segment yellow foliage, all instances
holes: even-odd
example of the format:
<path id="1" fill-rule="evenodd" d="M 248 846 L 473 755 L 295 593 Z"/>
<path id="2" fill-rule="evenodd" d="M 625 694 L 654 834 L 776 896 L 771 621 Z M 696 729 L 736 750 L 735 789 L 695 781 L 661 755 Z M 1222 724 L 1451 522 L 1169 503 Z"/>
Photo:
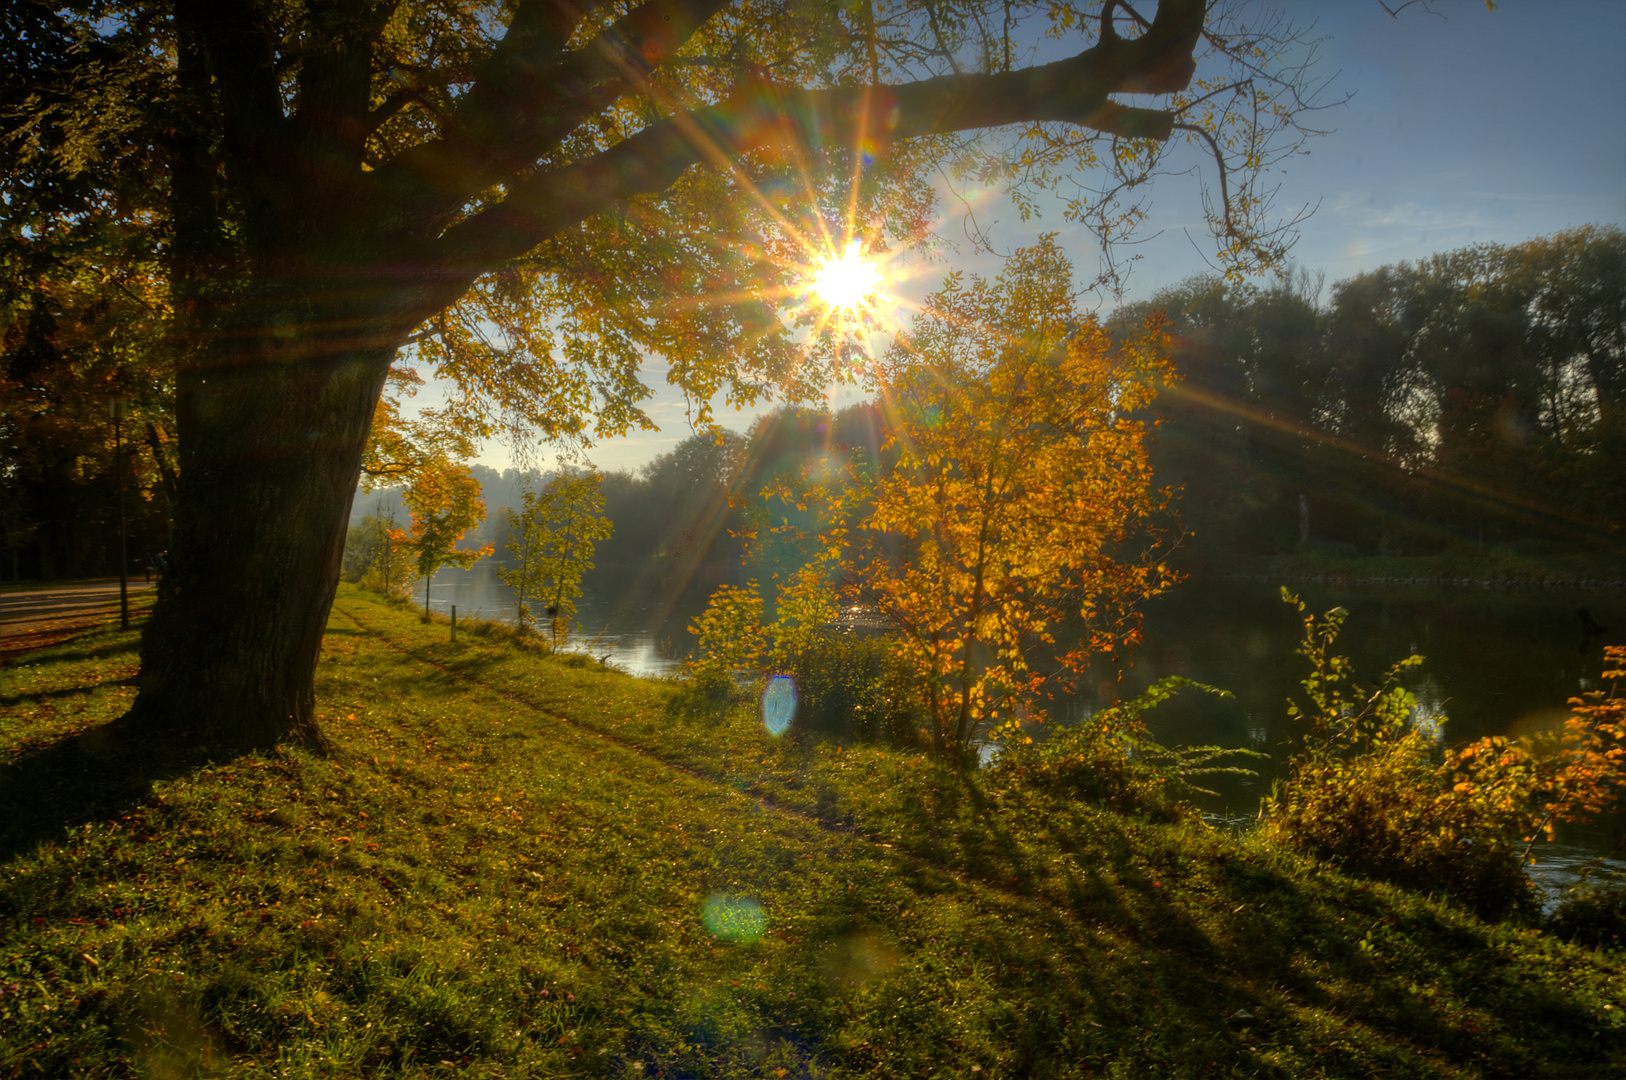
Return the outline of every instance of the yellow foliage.
<path id="1" fill-rule="evenodd" d="M 839 567 L 844 592 L 880 611 L 897 633 L 899 650 L 928 680 L 935 747 L 959 752 L 1022 710 L 1042 720 L 1032 702 L 1074 680 L 1093 653 L 1118 652 L 1139 640 L 1134 603 L 1165 589 L 1172 577 L 1151 552 L 1150 520 L 1166 504 L 1167 494 L 1154 489 L 1144 446 L 1148 407 L 1171 371 L 1156 324 L 1136 340 L 1114 344 L 1096 320 L 1072 307 L 1071 264 L 1049 236 L 1016 254 L 994 282 L 952 274 L 908 333 L 900 335 L 874 376 L 891 432 L 878 468 L 863 476 L 850 467 L 845 485 L 810 476 L 780 489 L 782 499 L 818 513 L 824 557 Z M 1077 631 L 1062 640 L 1055 631 L 1064 625 Z"/>
<path id="2" fill-rule="evenodd" d="M 614 526 L 602 512 L 605 504 L 598 473 L 557 476 L 538 493 L 525 481 L 520 509 L 507 514 L 512 537 L 507 546 L 512 564 L 498 568 L 498 578 L 515 590 L 517 623 L 523 632 L 529 620 L 529 601 L 549 600 L 550 627 L 555 647 L 575 612 L 575 603 L 581 594 L 580 580 L 591 567 L 595 544 L 611 535 Z"/>
<path id="3" fill-rule="evenodd" d="M 763 625 L 763 602 L 757 583 L 753 581 L 744 586 L 722 585 L 713 594 L 706 609 L 689 627 L 697 639 L 694 651 L 686 666 L 691 677 L 703 691 L 720 694 L 731 687 L 734 674 L 739 671 L 756 672 L 761 666 L 769 650 L 767 635 Z"/>
<path id="4" fill-rule="evenodd" d="M 484 521 L 486 514 L 479 482 L 466 465 L 437 459 L 421 469 L 402 497 L 411 513 L 410 532 L 392 532 L 392 541 L 410 549 L 416 555 L 418 574 L 427 579 L 442 566 L 452 565 L 466 567 L 493 551 L 490 546 L 475 550 L 459 550 L 454 546 L 471 529 Z"/>

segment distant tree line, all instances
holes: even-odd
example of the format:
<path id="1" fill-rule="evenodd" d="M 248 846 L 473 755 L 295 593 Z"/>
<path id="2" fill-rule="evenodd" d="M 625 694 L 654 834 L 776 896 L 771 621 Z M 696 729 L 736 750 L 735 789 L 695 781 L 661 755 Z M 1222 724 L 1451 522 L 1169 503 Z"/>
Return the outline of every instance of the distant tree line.
<path id="1" fill-rule="evenodd" d="M 612 534 L 596 542 L 586 588 L 595 593 L 664 596 L 691 591 L 702 597 L 719 583 L 737 581 L 742 574 L 743 536 L 757 526 L 761 508 L 760 492 L 777 478 L 800 469 L 803 463 L 822 454 L 872 453 L 885 437 L 880 408 L 862 403 L 835 414 L 790 405 L 758 421 L 747 435 L 725 429 L 693 433 L 672 449 L 637 470 L 604 473 L 599 484 Z M 462 542 L 470 548 L 493 547 L 486 561 L 509 565 L 513 526 L 510 513 L 523 507 L 525 485 L 540 492 L 555 473 L 512 469 L 500 471 L 475 463 L 470 470 L 480 484 L 487 512 L 484 522 L 471 530 Z M 378 563 L 382 533 L 409 519 L 400 488 L 385 488 L 356 494 L 343 576 L 357 582 Z"/>
<path id="2" fill-rule="evenodd" d="M 1113 322 L 1127 331 L 1161 310 L 1175 339 L 1175 366 L 1184 378 L 1162 396 L 1167 418 L 1153 456 L 1161 481 L 1184 489 L 1179 504 L 1192 558 L 1210 566 L 1315 547 L 1341 554 L 1424 554 L 1504 547 L 1533 555 L 1559 551 L 1619 552 L 1626 541 L 1626 235 L 1617 227 L 1587 227 L 1511 247 L 1487 244 L 1374 270 L 1334 285 L 1324 305 L 1318 303 L 1321 283 L 1305 273 L 1270 288 L 1230 284 L 1218 277 L 1195 277 L 1118 312 Z"/>

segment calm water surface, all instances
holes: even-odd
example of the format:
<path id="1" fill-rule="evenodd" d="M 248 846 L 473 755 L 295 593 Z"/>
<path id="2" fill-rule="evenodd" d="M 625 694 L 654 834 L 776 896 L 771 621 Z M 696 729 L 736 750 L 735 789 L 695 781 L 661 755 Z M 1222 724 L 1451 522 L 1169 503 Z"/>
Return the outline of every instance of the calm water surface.
<path id="1" fill-rule="evenodd" d="M 1416 653 L 1426 661 L 1401 679 L 1418 700 L 1419 722 L 1435 725 L 1436 737 L 1449 745 L 1495 734 L 1511 736 L 1561 727 L 1570 714 L 1567 699 L 1600 687 L 1604 644 L 1626 642 L 1626 593 L 1407 586 L 1341 587 L 1303 583 L 1292 587 L 1315 614 L 1341 606 L 1350 612 L 1334 652 L 1351 658 L 1357 683 L 1367 689 L 1396 661 Z M 1074 702 L 1075 716 L 1138 692 L 1160 677 L 1178 674 L 1231 692 L 1229 699 L 1187 691 L 1146 714 L 1154 737 L 1167 744 L 1240 746 L 1272 755 L 1269 760 L 1246 764 L 1260 773 L 1253 779 L 1216 778 L 1205 809 L 1224 817 L 1252 814 L 1280 771 L 1291 732 L 1285 706 L 1289 696 L 1308 705 L 1300 686 L 1309 664 L 1295 653 L 1302 636 L 1301 616 L 1280 599 L 1280 585 L 1263 581 L 1191 582 L 1146 606 L 1145 640 L 1127 669 L 1094 671 L 1098 681 Z M 1536 844 L 1532 876 L 1552 901 L 1601 854 L 1618 855 L 1626 821 L 1613 819 L 1587 827 L 1560 828 L 1556 842 Z M 1579 612 L 1583 609 L 1608 633 L 1587 633 Z M 1614 872 L 1626 871 L 1626 860 L 1616 857 L 1606 863 Z"/>
<path id="2" fill-rule="evenodd" d="M 666 599 L 650 593 L 621 594 L 602 590 L 582 596 L 563 648 L 607 659 L 610 663 L 636 676 L 658 677 L 679 666 L 689 650 L 688 623 L 704 609 L 705 594 Z M 431 610 L 444 615 L 455 604 L 460 617 L 474 617 L 514 624 L 518 615 L 514 591 L 497 579 L 495 569 L 488 564 L 466 571 L 446 570 L 437 575 L 430 590 Z M 546 625 L 545 604 L 530 603 L 528 608 L 534 625 Z M 422 604 L 423 588 L 421 580 L 412 591 L 413 602 Z"/>

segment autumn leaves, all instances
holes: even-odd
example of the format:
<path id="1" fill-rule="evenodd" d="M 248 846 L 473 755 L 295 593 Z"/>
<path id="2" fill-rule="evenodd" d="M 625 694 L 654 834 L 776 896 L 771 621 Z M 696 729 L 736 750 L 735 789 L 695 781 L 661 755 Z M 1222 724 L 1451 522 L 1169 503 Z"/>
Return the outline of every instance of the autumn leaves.
<path id="1" fill-rule="evenodd" d="M 1170 372 L 1155 325 L 1135 340 L 1114 342 L 1093 318 L 1075 311 L 1070 263 L 1052 237 L 1017 253 L 993 282 L 953 274 L 882 360 L 873 379 L 890 430 L 879 453 L 780 477 L 771 494 L 799 516 L 785 516 L 767 535 L 803 549 L 807 568 L 784 583 L 777 603 L 833 612 L 842 604 L 866 604 L 883 618 L 897 654 L 916 671 L 925 690 L 926 740 L 941 752 L 963 752 L 1008 725 L 1042 719 L 1045 701 L 1067 689 L 1093 655 L 1127 648 L 1139 634 L 1134 606 L 1172 581 L 1160 559 L 1156 523 L 1168 496 L 1154 488 L 1144 448 L 1152 400 Z M 731 591 L 701 625 L 709 669 L 772 661 L 772 649 L 727 658 L 728 642 L 755 643 L 761 637 Z"/>

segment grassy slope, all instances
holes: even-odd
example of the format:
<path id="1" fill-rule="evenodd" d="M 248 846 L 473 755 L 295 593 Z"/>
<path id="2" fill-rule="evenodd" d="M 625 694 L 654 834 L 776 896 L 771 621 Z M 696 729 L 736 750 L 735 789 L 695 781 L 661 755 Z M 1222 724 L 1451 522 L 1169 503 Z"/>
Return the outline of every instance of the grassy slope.
<path id="1" fill-rule="evenodd" d="M 517 650 L 499 635 L 460 634 L 349 589 L 336 602 L 319 677 L 320 702 L 341 753 L 326 760 L 295 752 L 209 765 L 152 748 L 138 758 L 107 761 L 93 730 L 129 702 L 133 636 L 98 630 L 0 673 L 0 1076 L 208 1074 L 575 1076 L 1603 1076 L 1626 1062 L 1626 964 L 1510 926 L 1491 926 L 1423 897 L 1367 884 L 1200 825 L 1157 826 L 974 781 L 913 757 L 771 740 L 747 715 L 719 718 L 686 707 L 673 688 Z"/>

